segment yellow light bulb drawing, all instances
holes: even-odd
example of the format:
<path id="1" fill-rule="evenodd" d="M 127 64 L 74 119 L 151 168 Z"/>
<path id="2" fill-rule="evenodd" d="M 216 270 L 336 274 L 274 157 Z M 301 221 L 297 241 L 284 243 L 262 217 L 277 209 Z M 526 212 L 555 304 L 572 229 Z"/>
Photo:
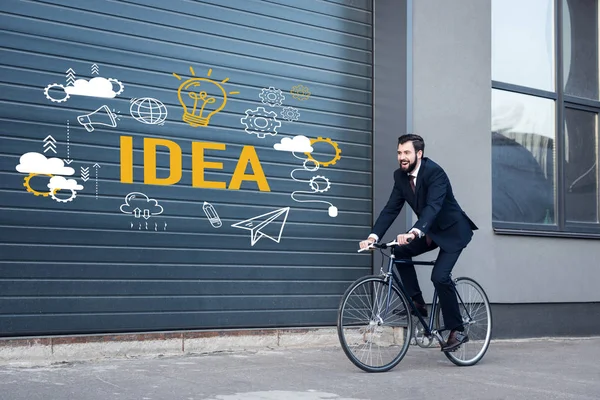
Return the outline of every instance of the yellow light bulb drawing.
<path id="1" fill-rule="evenodd" d="M 228 94 L 239 94 L 239 91 L 234 91 L 227 93 L 221 84 L 226 83 L 230 78 L 226 78 L 219 83 L 209 78 L 212 73 L 212 69 L 208 70 L 207 78 L 196 77 L 194 70 L 190 65 L 190 71 L 193 77 L 186 80 L 179 86 L 178 93 L 178 98 L 183 107 L 184 112 L 182 120 L 193 127 L 204 126 L 208 126 L 211 118 L 225 107 Z M 183 79 L 176 74 L 172 73 L 179 80 Z"/>

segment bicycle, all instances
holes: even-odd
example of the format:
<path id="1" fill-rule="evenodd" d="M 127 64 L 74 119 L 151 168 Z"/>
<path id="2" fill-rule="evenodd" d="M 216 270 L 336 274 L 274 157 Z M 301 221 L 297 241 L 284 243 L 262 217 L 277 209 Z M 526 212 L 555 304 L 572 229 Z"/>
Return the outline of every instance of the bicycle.
<path id="1" fill-rule="evenodd" d="M 426 348 L 434 347 L 436 338 L 440 346 L 444 345 L 449 332 L 443 325 L 442 314 L 436 289 L 434 291 L 431 311 L 428 323 L 417 310 L 414 303 L 406 291 L 399 277 L 393 271 L 393 264 L 434 265 L 435 261 L 396 260 L 393 251 L 398 242 L 375 244 L 364 250 L 379 248 L 382 254 L 389 259 L 387 273 L 381 268 L 379 275 L 368 275 L 354 281 L 345 292 L 341 300 L 338 311 L 337 330 L 342 349 L 351 362 L 359 368 L 367 372 L 384 372 L 397 366 L 407 353 L 412 337 L 419 347 Z M 444 352 L 445 356 L 457 366 L 473 366 L 482 359 L 490 344 L 492 324 L 491 310 L 488 298 L 482 287 L 470 277 L 459 277 L 452 280 L 457 296 L 465 330 L 470 339 L 453 352 Z M 391 356 L 383 357 L 383 351 L 391 351 Z M 411 315 L 415 316 L 417 329 L 413 330 L 414 321 Z M 383 249 L 392 248 L 389 256 Z M 377 352 L 377 356 L 373 357 L 372 352 Z"/>

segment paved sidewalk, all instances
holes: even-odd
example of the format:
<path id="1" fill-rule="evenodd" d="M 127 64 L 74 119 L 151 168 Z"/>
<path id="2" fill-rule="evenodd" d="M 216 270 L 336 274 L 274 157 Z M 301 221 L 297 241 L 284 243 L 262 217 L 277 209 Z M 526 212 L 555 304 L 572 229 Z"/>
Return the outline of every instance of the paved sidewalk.
<path id="1" fill-rule="evenodd" d="M 483 360 L 474 367 L 457 367 L 450 363 L 438 349 L 422 349 L 413 345 L 400 365 L 387 373 L 371 374 L 363 372 L 350 363 L 339 347 L 243 352 L 228 354 L 198 355 L 61 364 L 48 367 L 0 367 L 0 399 L 5 400 L 233 400 L 382 400 L 386 399 L 497 400 L 600 400 L 600 338 L 582 339 L 556 339 L 493 342 Z"/>

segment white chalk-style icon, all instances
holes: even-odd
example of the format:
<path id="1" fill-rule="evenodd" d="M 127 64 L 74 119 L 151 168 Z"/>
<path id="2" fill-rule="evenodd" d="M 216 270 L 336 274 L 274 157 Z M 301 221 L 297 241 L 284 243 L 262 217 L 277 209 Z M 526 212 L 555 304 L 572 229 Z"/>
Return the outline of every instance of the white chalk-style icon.
<path id="1" fill-rule="evenodd" d="M 163 125 L 168 115 L 167 107 L 160 101 L 153 98 L 146 97 L 142 98 L 134 98 L 130 100 L 130 115 L 137 121 L 146 124 L 159 125 Z"/>
<path id="2" fill-rule="evenodd" d="M 112 78 L 106 78 L 98 76 L 90 79 L 89 81 L 81 78 L 74 81 L 67 78 L 67 86 L 57 83 L 53 83 L 44 88 L 44 94 L 47 99 L 57 103 L 65 102 L 69 99 L 71 95 L 85 96 L 103 98 L 114 98 L 124 92 L 124 84 L 117 80 Z M 62 91 L 61 97 L 52 97 L 51 90 L 55 90 Z"/>
<path id="3" fill-rule="evenodd" d="M 294 172 L 305 170 L 303 171 L 314 172 L 320 168 L 319 162 L 313 159 L 298 157 L 295 152 L 309 154 L 313 151 L 310 139 L 302 135 L 298 135 L 292 138 L 288 137 L 284 138 L 273 146 L 275 150 L 291 152 L 293 156 L 303 161 L 303 168 L 293 169 L 290 175 L 294 181 L 308 183 L 311 191 L 295 191 L 291 194 L 291 198 L 295 201 L 300 202 L 313 202 L 329 204 L 328 212 L 329 216 L 334 217 L 338 216 L 338 209 L 332 203 L 322 200 L 301 200 L 294 197 L 299 194 L 312 195 L 328 191 L 331 186 L 329 179 L 321 175 L 315 175 L 309 180 L 304 180 L 298 179 L 294 176 Z"/>
<path id="4" fill-rule="evenodd" d="M 69 176 L 74 174 L 75 170 L 70 167 L 66 167 L 63 160 L 59 158 L 47 158 L 42 154 L 34 152 L 29 152 L 24 154 L 20 157 L 20 161 L 16 168 L 17 172 L 28 174 L 24 179 L 23 185 L 28 192 L 32 193 L 36 196 L 46 197 L 50 196 L 58 202 L 65 202 L 72 201 L 76 196 L 75 190 L 82 190 L 83 186 L 77 184 L 76 179 L 66 179 L 59 175 L 64 175 Z M 50 182 L 47 185 L 50 191 L 38 191 L 32 188 L 30 182 L 32 178 L 41 175 L 48 177 Z M 60 189 L 71 190 L 71 196 L 65 200 L 55 196 Z"/>
<path id="5" fill-rule="evenodd" d="M 65 167 L 63 159 L 57 158 L 46 158 L 46 156 L 40 153 L 32 152 L 24 153 L 20 158 L 20 163 L 16 166 L 16 170 L 20 173 L 58 175 L 72 175 L 76 172 L 72 167 Z"/>
<path id="6" fill-rule="evenodd" d="M 251 246 L 252 246 L 263 237 L 267 238 L 278 243 L 280 242 L 282 233 L 289 213 L 290 207 L 284 207 L 237 223 L 230 225 L 233 227 L 243 229 L 250 230 L 251 242 Z"/>
<path id="7" fill-rule="evenodd" d="M 50 190 L 50 194 L 51 198 L 58 202 L 63 203 L 69 202 L 76 198 L 77 190 L 83 190 L 83 186 L 78 184 L 75 179 L 68 179 L 61 176 L 53 176 L 47 186 Z M 56 196 L 61 190 L 69 190 L 71 193 L 69 197 L 65 198 L 60 198 Z"/>
<path id="8" fill-rule="evenodd" d="M 164 209 L 161 205 L 159 205 L 157 200 L 148 198 L 148 196 L 143 193 L 137 192 L 130 192 L 125 198 L 125 203 L 120 206 L 121 212 L 127 214 L 133 214 L 135 218 L 143 218 L 147 220 L 152 216 L 161 215 Z"/>
<path id="9" fill-rule="evenodd" d="M 259 107 L 255 110 L 249 109 L 245 111 L 246 116 L 241 118 L 240 121 L 245 127 L 246 134 L 256 134 L 258 138 L 264 138 L 267 134 L 273 136 L 277 134 L 277 128 L 281 127 L 281 122 L 277 120 L 277 113 L 273 111 L 268 111 L 263 107 Z"/>
<path id="10" fill-rule="evenodd" d="M 292 121 L 296 121 L 299 119 L 300 115 L 299 111 L 297 108 L 291 107 L 283 107 L 282 111 L 281 112 L 281 117 L 286 120 L 292 122 Z"/>
<path id="11" fill-rule="evenodd" d="M 288 137 L 282 138 L 280 142 L 273 145 L 274 150 L 282 151 L 304 153 L 310 153 L 314 150 L 311 144 L 310 139 L 305 136 L 301 135 L 297 135 L 292 138 Z"/>
<path id="12" fill-rule="evenodd" d="M 258 95 L 261 99 L 262 103 L 269 105 L 271 107 L 281 107 L 284 99 L 285 101 L 285 97 L 280 89 L 276 89 L 276 88 L 272 86 L 270 87 L 261 89 L 261 93 Z"/>
<path id="13" fill-rule="evenodd" d="M 203 210 L 205 213 L 209 221 L 214 228 L 219 228 L 222 226 L 222 222 L 213 205 L 205 201 L 203 204 Z"/>
<path id="14" fill-rule="evenodd" d="M 305 171 L 314 172 L 319 169 L 319 163 L 315 160 L 306 159 L 303 164 L 303 168 L 297 168 L 293 170 L 290 175 L 293 180 L 299 182 L 305 182 L 309 184 L 311 191 L 295 191 L 291 194 L 291 198 L 295 201 L 300 202 L 313 202 L 329 204 L 328 213 L 330 217 L 336 217 L 338 214 L 338 209 L 330 202 L 322 200 L 301 200 L 294 197 L 299 194 L 312 195 L 328 191 L 331 186 L 329 179 L 324 176 L 319 175 L 313 176 L 309 181 L 298 179 L 294 176 L 294 172 L 303 170 Z M 308 165 L 312 163 L 312 167 Z"/>
<path id="15" fill-rule="evenodd" d="M 50 135 L 48 135 L 43 141 L 44 153 L 48 152 L 46 151 L 51 151 L 55 154 L 57 153 L 56 150 L 56 140 Z"/>
<path id="16" fill-rule="evenodd" d="M 91 113 L 78 116 L 77 119 L 80 124 L 84 126 L 87 131 L 90 132 L 94 131 L 94 126 L 101 126 L 114 127 L 118 126 L 116 121 L 120 118 L 114 113 L 116 112 L 111 111 L 107 105 L 103 105 Z"/>

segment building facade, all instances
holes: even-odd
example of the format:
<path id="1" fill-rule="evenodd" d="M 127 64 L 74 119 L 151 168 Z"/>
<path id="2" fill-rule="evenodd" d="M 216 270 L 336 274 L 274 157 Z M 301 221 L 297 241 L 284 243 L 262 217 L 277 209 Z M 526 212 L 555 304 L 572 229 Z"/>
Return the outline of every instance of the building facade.
<path id="1" fill-rule="evenodd" d="M 598 200 L 597 65 L 574 66 L 565 74 L 564 20 L 592 14 L 555 1 L 532 1 L 545 11 L 536 26 L 506 19 L 508 2 L 464 0 L 454 2 L 374 0 L 288 1 L 279 0 L 119 1 L 46 0 L 35 2 L 2 2 L 0 145 L 0 336 L 22 336 L 217 329 L 335 326 L 340 297 L 353 280 L 380 268 L 378 255 L 357 254 L 358 241 L 365 238 L 391 191 L 397 136 L 414 131 L 426 138 L 425 154 L 446 168 L 458 201 L 479 227 L 453 275 L 470 275 L 483 285 L 492 303 L 495 337 L 597 334 L 600 330 L 598 247 Z M 538 72 L 526 58 L 521 69 L 507 31 L 510 26 L 540 40 L 538 44 L 551 62 Z M 407 230 L 415 216 L 406 209 L 386 236 Z M 576 38 L 598 37 L 597 29 L 572 34 L 572 54 L 581 51 Z M 427 297 L 431 297 L 428 266 L 418 272 Z M 538 53 L 526 48 L 519 51 L 532 57 Z"/>

